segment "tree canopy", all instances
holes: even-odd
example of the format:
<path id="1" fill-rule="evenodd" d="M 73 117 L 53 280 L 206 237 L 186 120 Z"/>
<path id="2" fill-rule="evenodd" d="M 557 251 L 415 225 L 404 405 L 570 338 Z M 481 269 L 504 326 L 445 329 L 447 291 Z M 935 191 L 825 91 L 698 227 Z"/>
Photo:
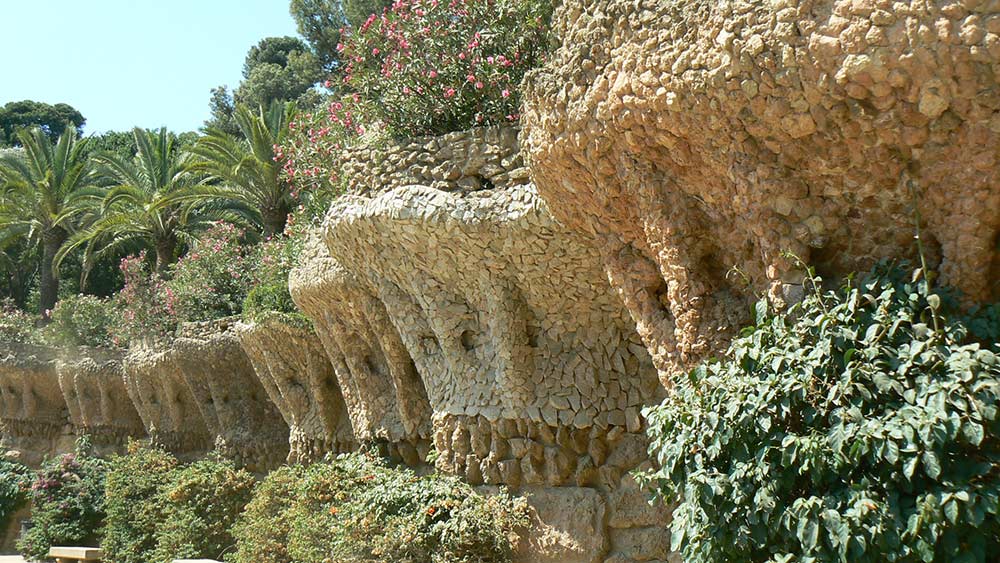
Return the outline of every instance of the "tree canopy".
<path id="1" fill-rule="evenodd" d="M 60 137 L 68 126 L 76 130 L 77 134 L 81 133 L 86 120 L 80 112 L 68 104 L 58 103 L 54 105 L 30 100 L 9 102 L 0 109 L 0 146 L 10 146 L 19 145 L 18 131 L 32 127 L 38 127 L 53 141 Z"/>
<path id="2" fill-rule="evenodd" d="M 313 106 L 320 100 L 313 87 L 322 79 L 324 71 L 318 60 L 305 43 L 298 38 L 286 37 L 267 37 L 249 49 L 243 68 L 243 82 L 231 93 L 225 85 L 213 89 L 210 104 L 212 116 L 206 123 L 206 127 L 223 131 L 230 134 L 240 134 L 234 116 L 236 103 L 252 108 L 269 108 L 273 102 L 297 101 L 303 107 Z"/>

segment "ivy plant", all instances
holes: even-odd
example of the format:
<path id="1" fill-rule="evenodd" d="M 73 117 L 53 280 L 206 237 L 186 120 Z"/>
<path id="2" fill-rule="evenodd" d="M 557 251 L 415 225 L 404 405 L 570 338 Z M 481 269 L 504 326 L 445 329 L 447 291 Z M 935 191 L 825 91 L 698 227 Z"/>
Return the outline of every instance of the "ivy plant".
<path id="1" fill-rule="evenodd" d="M 1000 416 L 1000 355 L 997 306 L 965 312 L 951 291 L 934 289 L 920 270 L 911 275 L 883 265 L 857 282 L 850 280 L 839 290 L 822 290 L 819 278 L 809 277 L 810 295 L 784 313 L 774 313 L 763 300 L 754 307 L 755 324 L 740 331 L 724 358 L 706 363 L 674 381 L 673 392 L 661 405 L 647 409 L 652 453 L 661 468 L 644 476 L 665 500 L 677 503 L 672 523 L 672 545 L 687 562 L 974 562 L 995 561 L 1000 549 Z"/>

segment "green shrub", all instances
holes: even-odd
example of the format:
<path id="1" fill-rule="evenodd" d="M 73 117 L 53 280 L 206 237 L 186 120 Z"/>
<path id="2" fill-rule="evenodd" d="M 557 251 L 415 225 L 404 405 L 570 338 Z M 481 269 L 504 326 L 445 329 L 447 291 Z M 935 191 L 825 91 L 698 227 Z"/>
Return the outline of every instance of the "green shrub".
<path id="1" fill-rule="evenodd" d="M 9 343 L 38 343 L 39 338 L 35 328 L 35 317 L 21 310 L 8 298 L 1 298 L 0 303 L 0 342 Z"/>
<path id="2" fill-rule="evenodd" d="M 250 500 L 255 483 L 254 476 L 245 470 L 236 468 L 233 462 L 212 455 L 207 458 L 177 469 L 172 473 L 170 483 L 162 490 L 165 518 L 156 531 L 157 545 L 148 561 L 152 563 L 168 563 L 175 559 L 221 559 L 236 543 L 232 534 L 232 529 L 239 515 Z"/>
<path id="3" fill-rule="evenodd" d="M 299 489 L 306 474 L 306 466 L 296 465 L 294 466 L 283 466 L 272 472 L 255 488 L 251 501 L 247 505 L 244 513 L 238 520 L 233 531 L 237 544 L 237 550 L 226 559 L 239 563 L 288 563 L 292 561 L 288 551 L 288 539 L 291 529 L 291 509 L 296 503 Z"/>
<path id="4" fill-rule="evenodd" d="M 30 488 L 33 476 L 29 468 L 22 464 L 5 458 L 0 458 L 0 530 L 6 530 L 12 516 L 28 502 Z"/>
<path id="5" fill-rule="evenodd" d="M 485 563 L 510 561 L 516 529 L 526 524 L 526 509 L 523 500 L 516 500 L 504 493 L 489 497 L 480 496 L 468 485 L 453 477 L 418 476 L 408 469 L 390 468 L 362 453 L 323 461 L 304 468 L 286 468 L 272 473 L 258 488 L 252 501 L 237 525 L 238 547 L 232 559 L 233 563 L 303 563 L 327 560 L 361 562 L 404 561 L 414 563 Z"/>
<path id="6" fill-rule="evenodd" d="M 110 563 L 150 563 L 156 544 L 156 532 L 166 519 L 161 490 L 170 483 L 172 473 L 177 466 L 177 459 L 159 447 L 143 447 L 137 442 L 129 442 L 127 454 L 114 457 L 110 460 L 105 489 L 107 519 L 101 546 L 106 560 Z"/>
<path id="7" fill-rule="evenodd" d="M 104 517 L 104 484 L 106 465 L 104 461 L 92 455 L 90 444 L 86 437 L 77 441 L 76 452 L 47 461 L 39 472 L 32 486 L 31 494 L 33 527 L 18 540 L 17 548 L 27 559 L 41 560 L 46 558 L 50 547 L 54 545 L 96 545 Z"/>
<path id="8" fill-rule="evenodd" d="M 967 562 L 994 560 L 1000 549 L 1000 416 L 1000 348 L 995 341 L 976 342 L 966 326 L 979 326 L 978 334 L 996 334 L 996 317 L 965 318 L 949 291 L 932 292 L 925 281 L 883 268 L 835 292 L 816 291 L 786 314 L 771 314 L 763 301 L 756 306 L 756 324 L 741 331 L 724 359 L 707 363 L 675 381 L 672 394 L 662 405 L 647 410 L 652 451 L 662 468 L 651 476 L 667 500 L 679 502 L 672 520 L 672 544 L 690 562 L 740 561 Z"/>
<path id="9" fill-rule="evenodd" d="M 165 291 L 172 300 L 173 312 L 179 321 L 205 321 L 240 314 L 245 297 L 254 280 L 252 268 L 251 251 L 242 241 L 244 233 L 233 225 L 220 222 L 205 233 L 187 254 L 178 260 L 171 270 L 171 277 L 166 283 Z"/>
<path id="10" fill-rule="evenodd" d="M 46 343 L 56 346 L 113 346 L 110 329 L 121 318 L 111 300 L 83 294 L 63 298 L 57 303 L 51 313 L 51 322 L 43 331 L 43 337 Z"/>
<path id="11" fill-rule="evenodd" d="M 524 74 L 539 61 L 548 43 L 548 25 L 553 3 L 530 0 L 467 0 L 463 2 L 414 2 L 396 1 L 383 15 L 373 14 L 358 27 L 349 29 L 341 47 L 344 66 L 344 82 L 369 102 L 371 116 L 397 135 L 440 134 L 481 125 L 515 122 L 521 105 L 518 87 Z M 331 119 L 339 116 L 331 111 Z"/>

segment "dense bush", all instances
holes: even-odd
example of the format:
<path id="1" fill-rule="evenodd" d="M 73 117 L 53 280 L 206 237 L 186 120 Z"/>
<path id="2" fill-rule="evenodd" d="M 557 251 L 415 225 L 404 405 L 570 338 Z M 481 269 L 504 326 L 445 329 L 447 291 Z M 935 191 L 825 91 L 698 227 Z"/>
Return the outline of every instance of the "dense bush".
<path id="1" fill-rule="evenodd" d="M 361 453 L 298 468 L 284 468 L 272 473 L 259 487 L 236 528 L 238 544 L 233 563 L 303 563 L 327 560 L 360 562 L 403 561 L 412 563 L 433 562 L 437 563 L 498 562 L 510 560 L 515 531 L 526 523 L 525 504 L 504 494 L 484 498 L 455 477 L 418 476 L 408 469 L 393 469 Z"/>
<path id="2" fill-rule="evenodd" d="M 232 462 L 213 455 L 174 470 L 169 483 L 162 490 L 165 518 L 156 531 L 157 545 L 148 561 L 152 563 L 168 563 L 176 559 L 220 559 L 236 545 L 231 531 L 239 515 L 250 500 L 255 483 L 254 476 L 245 470 L 236 468 Z"/>
<path id="3" fill-rule="evenodd" d="M 43 331 L 43 338 L 48 343 L 57 346 L 111 346 L 113 342 L 110 332 L 111 327 L 119 321 L 119 315 L 111 301 L 94 296 L 82 295 L 68 296 L 58 301 L 51 313 L 51 322 Z"/>
<path id="4" fill-rule="evenodd" d="M 965 318 L 949 291 L 932 291 L 925 280 L 882 269 L 835 292 L 816 291 L 786 314 L 771 314 L 763 302 L 756 306 L 756 325 L 742 331 L 723 360 L 711 362 L 676 380 L 672 394 L 662 405 L 647 410 L 652 452 L 663 468 L 653 475 L 666 499 L 680 501 L 672 519 L 673 545 L 690 562 L 729 561 L 916 561 L 967 562 L 993 560 L 1000 551 L 1000 416 L 1000 362 L 995 309 L 971 319 Z M 988 341 L 978 341 L 968 333 L 972 325 L 979 335 L 995 335 Z"/>
<path id="5" fill-rule="evenodd" d="M 89 442 L 84 438 L 78 442 L 74 453 L 66 454 L 44 464 L 31 487 L 32 517 L 33 527 L 18 540 L 17 548 L 27 559 L 38 560 L 45 559 L 52 545 L 96 545 L 104 516 L 104 482 L 106 470 L 106 463 L 92 454 Z"/>
<path id="6" fill-rule="evenodd" d="M 165 337 L 176 329 L 177 321 L 174 295 L 159 276 L 152 274 L 144 252 L 136 256 L 131 256 L 122 260 L 120 268 L 124 275 L 125 284 L 123 288 L 114 298 L 115 306 L 123 313 L 111 329 L 111 337 L 115 344 L 124 346 L 132 342 L 144 340 L 154 340 Z"/>
<path id="7" fill-rule="evenodd" d="M 30 488 L 33 476 L 29 468 L 20 463 L 0 456 L 0 530 L 6 530 L 12 516 L 28 502 Z"/>
<path id="8" fill-rule="evenodd" d="M 137 442 L 129 442 L 127 455 L 115 456 L 110 460 L 105 489 L 106 499 L 106 525 L 101 545 L 106 560 L 110 563 L 150 563 L 156 543 L 156 532 L 165 520 L 165 509 L 160 492 L 170 481 L 173 470 L 177 467 L 177 459 L 159 447 L 143 447 Z"/>
<path id="9" fill-rule="evenodd" d="M 279 318 L 284 322 L 288 322 L 299 326 L 310 327 L 311 323 L 299 312 L 289 292 L 288 277 L 291 270 L 297 263 L 308 229 L 298 216 L 292 215 L 284 233 L 266 240 L 257 246 L 253 257 L 254 283 L 243 304 L 243 316 L 249 320 L 261 322 L 266 318 Z"/>
<path id="10" fill-rule="evenodd" d="M 0 342 L 11 343 L 36 343 L 38 339 L 35 329 L 35 317 L 23 311 L 16 306 L 11 299 L 0 299 Z"/>
<path id="11" fill-rule="evenodd" d="M 180 321 L 204 321 L 239 314 L 248 290 L 253 281 L 251 249 L 242 242 L 246 233 L 229 223 L 218 223 L 203 235 L 188 253 L 173 266 L 170 279 L 166 284 L 166 290 L 172 296 L 174 312 Z"/>
<path id="12" fill-rule="evenodd" d="M 370 103 L 371 116 L 397 135 L 439 134 L 480 125 L 517 121 L 520 101 L 518 86 L 525 72 L 537 63 L 547 45 L 547 31 L 553 3 L 530 0 L 482 0 L 450 1 L 398 0 L 381 15 L 373 14 L 358 28 L 349 30 L 340 48 L 342 61 L 346 62 L 343 80 Z"/>

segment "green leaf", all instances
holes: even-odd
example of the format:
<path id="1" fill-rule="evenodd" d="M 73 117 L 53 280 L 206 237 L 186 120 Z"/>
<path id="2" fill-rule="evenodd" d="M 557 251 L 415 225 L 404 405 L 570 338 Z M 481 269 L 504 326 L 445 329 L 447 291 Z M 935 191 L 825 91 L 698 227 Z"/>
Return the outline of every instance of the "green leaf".
<path id="1" fill-rule="evenodd" d="M 925 466 L 925 473 L 933 479 L 937 479 L 940 475 L 941 469 L 938 457 L 933 451 L 928 450 L 923 453 L 922 460 Z"/>

